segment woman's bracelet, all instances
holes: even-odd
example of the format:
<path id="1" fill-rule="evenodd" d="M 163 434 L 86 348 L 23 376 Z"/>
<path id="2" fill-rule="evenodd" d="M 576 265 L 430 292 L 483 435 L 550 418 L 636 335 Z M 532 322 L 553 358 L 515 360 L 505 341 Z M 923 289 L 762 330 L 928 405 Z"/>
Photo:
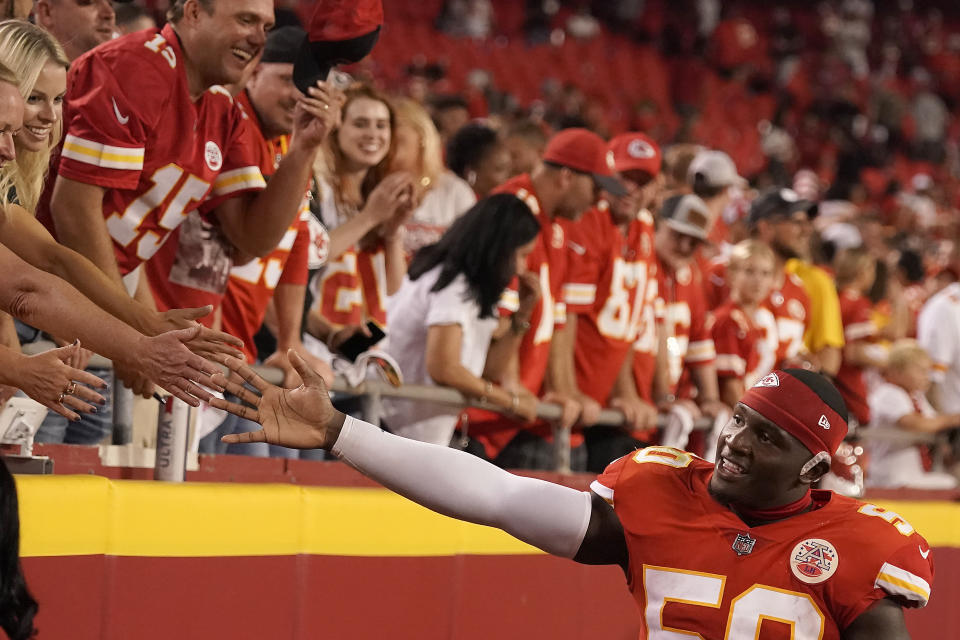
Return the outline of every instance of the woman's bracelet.
<path id="1" fill-rule="evenodd" d="M 511 393 L 511 412 L 516 413 L 519 407 L 519 396 L 517 392 L 513 391 Z"/>

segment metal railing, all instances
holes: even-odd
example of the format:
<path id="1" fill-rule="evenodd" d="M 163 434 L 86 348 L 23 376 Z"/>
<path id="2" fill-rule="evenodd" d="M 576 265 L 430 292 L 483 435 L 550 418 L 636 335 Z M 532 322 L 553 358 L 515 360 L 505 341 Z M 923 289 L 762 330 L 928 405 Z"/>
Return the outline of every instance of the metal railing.
<path id="1" fill-rule="evenodd" d="M 358 397 L 361 401 L 363 420 L 379 426 L 383 423 L 383 398 L 395 398 L 437 404 L 456 409 L 476 408 L 503 413 L 503 408 L 464 395 L 455 389 L 446 387 L 406 384 L 397 388 L 381 380 L 369 379 L 356 386 L 349 385 L 343 378 L 338 376 L 331 388 L 335 395 Z M 555 471 L 570 472 L 570 442 L 571 430 L 557 425 L 562 413 L 560 405 L 549 403 L 539 403 L 536 416 L 554 425 Z M 114 444 L 124 445 L 132 442 L 132 393 L 115 379 L 113 391 Z M 947 441 L 946 433 L 928 434 L 907 432 L 896 429 L 862 428 L 855 434 L 860 441 L 888 442 L 896 444 L 939 444 Z M 594 426 L 623 426 L 626 418 L 620 410 L 604 409 Z M 269 383 L 277 385 L 282 384 L 284 375 L 281 369 L 254 365 L 254 370 Z M 24 345 L 23 352 L 30 354 L 38 353 L 56 347 L 52 342 L 37 342 Z M 113 367 L 111 361 L 95 354 L 90 361 L 90 367 L 106 369 Z M 694 430 L 709 430 L 714 426 L 710 418 L 700 418 L 694 422 Z M 661 413 L 658 417 L 658 427 L 664 427 L 667 416 Z M 942 466 L 942 458 L 935 457 L 935 466 Z"/>

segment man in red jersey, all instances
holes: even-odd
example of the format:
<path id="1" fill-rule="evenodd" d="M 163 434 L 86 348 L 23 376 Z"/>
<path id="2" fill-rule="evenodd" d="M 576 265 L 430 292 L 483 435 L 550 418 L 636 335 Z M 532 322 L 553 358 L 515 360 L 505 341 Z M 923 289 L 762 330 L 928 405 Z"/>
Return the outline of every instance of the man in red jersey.
<path id="1" fill-rule="evenodd" d="M 607 195 L 578 221 L 568 225 L 569 271 L 564 287 L 567 321 L 561 332 L 569 332 L 574 343 L 576 382 L 580 392 L 599 404 L 623 410 L 626 423 L 623 428 L 597 426 L 586 430 L 588 470 L 601 470 L 612 460 L 636 448 L 642 442 L 637 438 L 656 424 L 657 408 L 637 393 L 633 372 L 633 346 L 647 323 L 653 324 L 653 308 L 657 290 L 657 262 L 653 249 L 654 221 L 649 209 L 656 194 L 661 163 L 660 148 L 643 133 L 625 133 L 611 140 L 607 148 L 613 155 L 616 174 L 629 193 L 620 198 Z"/>
<path id="2" fill-rule="evenodd" d="M 726 409 L 719 399 L 715 361 L 715 347 L 708 326 L 708 315 L 701 275 L 695 261 L 695 254 L 700 244 L 707 241 L 710 222 L 709 211 L 698 195 L 674 195 L 665 200 L 660 212 L 660 223 L 655 235 L 654 245 L 659 265 L 657 302 L 663 333 L 659 344 L 665 348 L 664 359 L 667 374 L 655 379 L 655 399 L 664 410 L 678 403 L 682 404 L 685 427 L 667 428 L 672 433 L 667 441 L 684 443 L 691 426 L 690 421 L 699 417 L 701 412 L 716 418 Z M 638 372 L 636 380 L 642 379 Z"/>
<path id="3" fill-rule="evenodd" d="M 64 116 L 66 135 L 47 194 L 39 210 L 40 218 L 55 229 L 58 240 L 86 256 L 119 284 L 124 275 L 128 291 L 134 292 L 138 278 L 135 268 L 149 260 L 190 211 L 203 204 L 212 210 L 225 236 L 240 252 L 263 256 L 275 247 L 297 212 L 316 152 L 339 111 L 335 94 L 317 88 L 309 98 L 301 99 L 292 147 L 266 190 L 247 131 L 249 124 L 221 84 L 237 83 L 262 51 L 266 31 L 273 23 L 273 6 L 265 0 L 179 0 L 172 5 L 169 24 L 161 30 L 147 30 L 111 41 L 78 58 L 70 68 Z M 149 295 L 142 295 L 141 302 L 152 303 Z"/>
<path id="4" fill-rule="evenodd" d="M 452 517 L 499 528 L 545 551 L 586 564 L 620 565 L 641 612 L 642 638 L 663 638 L 678 635 L 706 638 L 755 638 L 805 640 L 908 640 L 903 609 L 927 605 L 934 573 L 930 545 L 897 513 L 810 486 L 829 470 L 831 457 L 848 430 L 843 399 L 826 378 L 806 370 L 772 371 L 744 394 L 718 438 L 718 460 L 712 464 L 678 449 L 654 446 L 616 460 L 591 486 L 593 494 L 535 479 L 513 475 L 461 451 L 400 438 L 334 410 L 321 380 L 291 351 L 291 357 L 305 384 L 292 391 L 267 384 L 237 358 L 225 362 L 257 391 L 235 384 L 229 385 L 249 406 L 214 400 L 215 405 L 262 424 L 262 430 L 227 437 L 230 442 L 268 442 L 294 447 L 327 449 L 368 476 L 413 501 Z"/>
<path id="5" fill-rule="evenodd" d="M 55 225 L 60 240 L 89 257 L 111 277 L 125 276 L 151 257 L 189 212 L 202 204 L 217 205 L 216 218 L 232 244 L 249 255 L 263 255 L 272 250 L 298 210 L 313 159 L 334 117 L 324 112 L 336 112 L 333 93 L 316 89 L 315 98 L 301 100 L 292 147 L 266 190 L 246 130 L 249 124 L 221 84 L 237 83 L 262 51 L 266 32 L 273 22 L 272 4 L 263 0 L 246 0 L 228 3 L 215 0 L 178 0 L 171 11 L 171 22 L 160 31 L 143 31 L 111 42 L 78 59 L 71 68 L 64 116 L 67 132 L 47 213 Z"/>
<path id="6" fill-rule="evenodd" d="M 72 61 L 91 49 L 114 38 L 117 33 L 116 16 L 112 0 L 37 0 L 34 5 L 34 19 L 36 24 L 51 33 L 61 44 L 69 60 Z"/>
<path id="7" fill-rule="evenodd" d="M 625 195 L 624 187 L 612 176 L 612 160 L 602 139 L 588 130 L 574 128 L 560 131 L 548 143 L 540 165 L 530 174 L 520 174 L 493 191 L 515 194 L 526 203 L 541 222 L 541 232 L 527 261 L 527 270 L 539 277 L 541 296 L 528 319 L 516 315 L 518 300 L 516 290 L 507 291 L 501 306 L 509 317 L 494 338 L 516 343 L 512 378 L 502 381 L 506 387 L 520 385 L 547 401 L 561 404 L 564 410 L 563 423 L 570 428 L 582 416 L 585 423 L 595 419 L 601 409 L 595 401 L 580 397 L 572 365 L 573 341 L 554 341 L 554 334 L 565 322 L 566 310 L 563 298 L 563 288 L 567 273 L 567 239 L 561 220 L 576 220 L 596 202 L 598 187 L 618 196 Z M 549 469 L 554 467 L 551 427 L 541 421 L 531 426 L 491 412 L 469 411 L 468 434 L 483 445 L 486 455 L 502 466 Z M 575 433 L 570 444 L 577 450 L 571 466 L 583 468 L 586 453 L 581 447 L 583 434 Z"/>

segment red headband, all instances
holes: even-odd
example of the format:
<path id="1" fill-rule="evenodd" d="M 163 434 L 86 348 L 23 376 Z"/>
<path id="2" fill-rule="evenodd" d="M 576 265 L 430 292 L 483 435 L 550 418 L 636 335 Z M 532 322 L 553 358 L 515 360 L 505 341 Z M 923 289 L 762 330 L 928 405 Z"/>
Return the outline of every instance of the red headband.
<path id="1" fill-rule="evenodd" d="M 782 370 L 768 374 L 747 391 L 741 399 L 741 403 L 755 410 L 772 423 L 796 437 L 814 454 L 824 451 L 831 455 L 836 451 L 846 435 L 848 427 L 846 421 L 805 384 Z"/>

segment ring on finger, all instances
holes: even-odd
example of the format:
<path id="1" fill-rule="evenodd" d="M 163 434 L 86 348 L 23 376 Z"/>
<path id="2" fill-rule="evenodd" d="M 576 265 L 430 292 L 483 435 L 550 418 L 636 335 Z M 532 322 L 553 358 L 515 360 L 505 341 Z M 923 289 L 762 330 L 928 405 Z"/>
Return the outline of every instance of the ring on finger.
<path id="1" fill-rule="evenodd" d="M 62 404 L 65 394 L 63 393 L 61 393 L 58 398 L 57 400 L 57 404 Z"/>
<path id="2" fill-rule="evenodd" d="M 72 395 L 75 393 L 76 389 L 76 383 L 74 382 L 70 382 L 65 391 L 65 395 Z"/>

